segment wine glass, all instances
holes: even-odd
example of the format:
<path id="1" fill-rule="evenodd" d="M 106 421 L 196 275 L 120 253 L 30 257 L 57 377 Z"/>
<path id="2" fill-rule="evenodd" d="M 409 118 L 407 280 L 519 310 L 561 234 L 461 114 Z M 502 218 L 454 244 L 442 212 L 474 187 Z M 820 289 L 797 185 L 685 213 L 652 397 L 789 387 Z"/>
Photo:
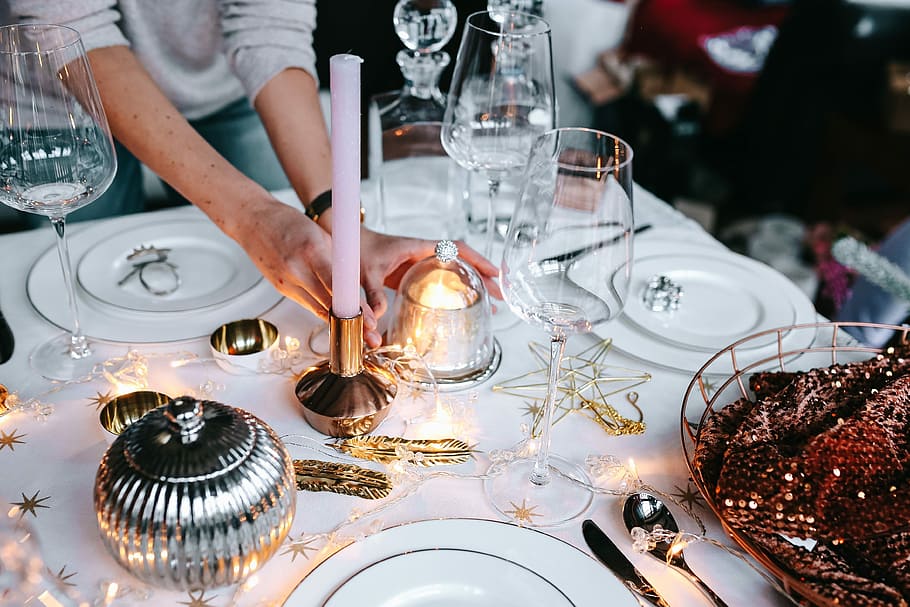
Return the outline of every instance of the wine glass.
<path id="1" fill-rule="evenodd" d="M 117 170 L 112 137 L 79 33 L 68 27 L 56 25 L 10 25 L 0 27 L 0 113 L 4 117 L 0 126 L 0 202 L 22 211 L 48 216 L 54 229 L 63 276 L 72 316 L 72 331 L 39 346 L 30 356 L 32 367 L 44 377 L 63 380 L 74 379 L 90 372 L 95 362 L 90 347 L 81 331 L 65 229 L 65 216 L 98 198 L 110 185 Z"/>
<path id="2" fill-rule="evenodd" d="M 576 480 L 587 481 L 583 470 L 565 459 L 550 454 L 550 438 L 558 376 L 568 334 L 590 332 L 594 326 L 616 318 L 621 312 L 628 295 L 632 262 L 633 211 L 632 206 L 632 150 L 624 141 L 612 135 L 591 129 L 567 128 L 548 131 L 537 140 L 530 154 L 519 199 L 508 229 L 500 273 L 503 291 L 509 307 L 524 321 L 547 330 L 550 336 L 549 370 L 543 417 L 534 457 L 514 458 L 484 483 L 494 507 L 507 516 L 518 506 L 530 513 L 523 522 L 531 526 L 547 527 L 565 523 L 581 515 L 592 501 L 592 494 Z"/>
<path id="3" fill-rule="evenodd" d="M 468 17 L 458 52 L 443 119 L 441 138 L 445 152 L 466 170 L 486 174 L 489 203 L 486 220 L 484 254 L 491 259 L 498 219 L 505 226 L 509 217 L 496 218 L 495 204 L 502 180 L 524 169 L 532 144 L 538 135 L 555 125 L 555 96 L 550 30 L 546 21 L 532 14 L 499 9 L 494 11 L 477 12 Z"/>

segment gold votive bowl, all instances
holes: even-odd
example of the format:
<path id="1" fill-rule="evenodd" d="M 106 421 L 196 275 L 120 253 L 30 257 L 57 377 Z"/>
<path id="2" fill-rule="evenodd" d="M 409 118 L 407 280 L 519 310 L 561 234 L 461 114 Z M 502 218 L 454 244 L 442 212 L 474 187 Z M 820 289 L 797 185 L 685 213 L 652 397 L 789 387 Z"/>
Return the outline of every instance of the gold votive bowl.
<path id="1" fill-rule="evenodd" d="M 150 411 L 167 403 L 171 399 L 168 395 L 155 391 L 143 390 L 120 395 L 112 399 L 101 409 L 99 417 L 102 428 L 108 432 L 111 441 L 133 423 Z"/>
<path id="2" fill-rule="evenodd" d="M 210 336 L 210 347 L 212 355 L 219 367 L 230 373 L 239 375 L 254 374 L 260 371 L 263 364 L 268 362 L 272 351 L 279 345 L 279 331 L 275 325 L 265 320 L 257 318 L 233 321 L 220 326 Z"/>
<path id="3" fill-rule="evenodd" d="M 10 408 L 7 402 L 9 395 L 8 390 L 4 384 L 0 384 L 0 418 L 9 412 Z"/>

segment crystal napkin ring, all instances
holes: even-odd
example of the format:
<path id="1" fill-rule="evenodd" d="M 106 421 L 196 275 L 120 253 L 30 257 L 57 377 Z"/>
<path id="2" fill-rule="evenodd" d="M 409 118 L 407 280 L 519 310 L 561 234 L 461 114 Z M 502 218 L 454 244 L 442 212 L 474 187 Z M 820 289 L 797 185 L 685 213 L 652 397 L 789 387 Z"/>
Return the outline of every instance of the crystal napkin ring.
<path id="1" fill-rule="evenodd" d="M 672 312 L 678 310 L 683 294 L 683 290 L 682 286 L 675 283 L 669 277 L 662 275 L 655 275 L 649 279 L 642 295 L 642 301 L 646 308 L 654 312 Z"/>

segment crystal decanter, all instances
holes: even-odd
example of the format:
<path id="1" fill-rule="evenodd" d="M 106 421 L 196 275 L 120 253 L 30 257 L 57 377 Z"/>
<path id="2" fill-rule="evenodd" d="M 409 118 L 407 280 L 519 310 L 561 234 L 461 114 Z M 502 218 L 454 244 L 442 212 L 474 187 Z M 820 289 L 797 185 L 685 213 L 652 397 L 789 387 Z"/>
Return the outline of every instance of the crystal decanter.
<path id="1" fill-rule="evenodd" d="M 405 47 L 395 57 L 405 79 L 402 89 L 376 95 L 371 100 L 371 155 L 370 170 L 378 186 L 378 212 L 372 226 L 387 233 L 435 239 L 457 239 L 463 237 L 465 223 L 462 202 L 465 180 L 464 172 L 447 156 L 440 142 L 441 123 L 445 107 L 445 99 L 439 88 L 439 77 L 450 62 L 450 56 L 441 50 L 453 35 L 457 22 L 457 11 L 451 0 L 400 0 L 395 7 L 393 19 L 395 30 Z"/>

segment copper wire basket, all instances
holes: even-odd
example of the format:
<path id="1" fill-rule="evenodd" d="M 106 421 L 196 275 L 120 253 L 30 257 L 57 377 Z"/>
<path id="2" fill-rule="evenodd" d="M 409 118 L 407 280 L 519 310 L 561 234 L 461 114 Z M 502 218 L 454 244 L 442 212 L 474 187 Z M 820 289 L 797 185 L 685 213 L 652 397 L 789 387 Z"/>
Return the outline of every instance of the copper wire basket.
<path id="1" fill-rule="evenodd" d="M 893 342 L 910 343 L 910 327 L 858 322 L 829 322 L 788 326 L 764 331 L 739 340 L 713 355 L 694 376 L 686 389 L 681 410 L 681 439 L 689 472 L 700 492 L 728 535 L 744 550 L 780 581 L 787 594 L 821 607 L 831 602 L 821 596 L 776 559 L 774 555 L 756 545 L 745 535 L 725 521 L 710 491 L 694 461 L 694 454 L 699 441 L 700 430 L 708 418 L 716 411 L 740 398 L 755 399 L 749 387 L 749 376 L 760 371 L 800 371 L 869 359 L 884 349 L 860 343 L 844 329 L 850 327 L 894 330 Z M 775 341 L 758 349 L 752 345 L 759 340 L 767 341 L 770 336 Z M 787 343 L 810 344 L 804 347 L 788 348 Z"/>

